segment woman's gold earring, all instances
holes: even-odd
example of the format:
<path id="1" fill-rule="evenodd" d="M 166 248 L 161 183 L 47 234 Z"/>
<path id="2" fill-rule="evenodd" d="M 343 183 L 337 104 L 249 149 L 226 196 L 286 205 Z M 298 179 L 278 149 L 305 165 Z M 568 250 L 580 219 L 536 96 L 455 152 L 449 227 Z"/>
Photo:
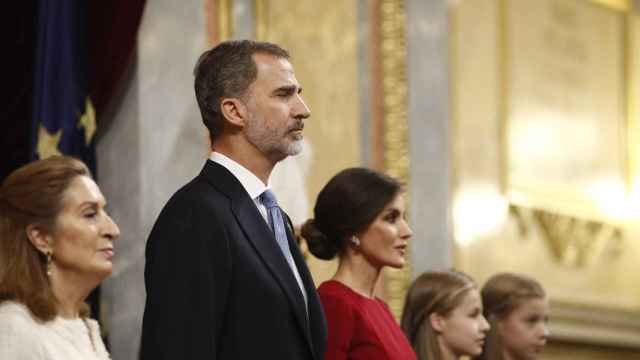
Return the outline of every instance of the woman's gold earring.
<path id="1" fill-rule="evenodd" d="M 48 251 L 44 254 L 46 254 L 46 272 L 47 276 L 51 277 L 52 273 L 52 251 Z"/>

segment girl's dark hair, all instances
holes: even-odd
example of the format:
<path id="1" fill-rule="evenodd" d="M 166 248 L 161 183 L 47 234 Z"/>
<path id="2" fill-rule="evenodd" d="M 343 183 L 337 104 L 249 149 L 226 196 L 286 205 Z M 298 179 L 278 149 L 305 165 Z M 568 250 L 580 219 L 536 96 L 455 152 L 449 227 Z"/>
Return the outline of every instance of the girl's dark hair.
<path id="1" fill-rule="evenodd" d="M 366 229 L 384 209 L 402 191 L 402 186 L 397 180 L 382 173 L 366 168 L 349 168 L 338 173 L 331 179 L 319 193 L 314 209 L 314 219 L 310 219 L 302 226 L 301 233 L 306 240 L 310 251 L 313 255 L 321 259 L 330 260 L 344 250 L 348 238 Z"/>
<path id="2" fill-rule="evenodd" d="M 486 282 L 481 291 L 482 300 L 484 309 L 484 316 L 490 322 L 491 329 L 485 342 L 484 350 L 481 356 L 476 359 L 485 360 L 503 360 L 503 355 L 502 349 L 503 342 L 497 330 L 497 322 L 505 318 L 516 308 L 525 301 L 538 298 L 545 298 L 546 294 L 540 283 L 533 278 L 523 274 L 509 273 L 500 273 L 493 276 Z"/>

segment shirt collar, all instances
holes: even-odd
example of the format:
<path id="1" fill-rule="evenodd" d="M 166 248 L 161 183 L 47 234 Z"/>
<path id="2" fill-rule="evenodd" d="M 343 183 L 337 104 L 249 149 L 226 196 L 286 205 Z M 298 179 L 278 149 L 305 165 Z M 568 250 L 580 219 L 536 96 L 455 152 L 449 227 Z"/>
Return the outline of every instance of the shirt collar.
<path id="1" fill-rule="evenodd" d="M 214 151 L 211 153 L 210 160 L 224 167 L 232 173 L 239 181 L 252 199 L 255 199 L 259 196 L 266 190 L 270 188 L 269 184 L 266 186 L 258 177 L 249 170 L 230 158 L 220 153 Z"/>

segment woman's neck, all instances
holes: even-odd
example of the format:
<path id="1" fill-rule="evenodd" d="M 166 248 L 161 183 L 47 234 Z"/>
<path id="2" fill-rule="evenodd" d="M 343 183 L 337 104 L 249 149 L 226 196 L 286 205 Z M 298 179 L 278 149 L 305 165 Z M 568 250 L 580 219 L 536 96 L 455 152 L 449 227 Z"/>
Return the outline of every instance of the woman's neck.
<path id="1" fill-rule="evenodd" d="M 375 288 L 381 273 L 381 268 L 374 266 L 370 263 L 362 256 L 353 252 L 349 248 L 345 254 L 341 256 L 338 269 L 333 279 L 342 283 L 349 287 L 356 292 L 368 298 L 374 298 L 376 294 Z"/>
<path id="2" fill-rule="evenodd" d="M 50 279 L 52 291 L 57 301 L 57 307 L 58 315 L 64 318 L 71 319 L 80 317 L 80 310 L 85 300 L 89 294 L 99 283 L 99 281 L 90 281 L 75 274 L 54 269 Z"/>

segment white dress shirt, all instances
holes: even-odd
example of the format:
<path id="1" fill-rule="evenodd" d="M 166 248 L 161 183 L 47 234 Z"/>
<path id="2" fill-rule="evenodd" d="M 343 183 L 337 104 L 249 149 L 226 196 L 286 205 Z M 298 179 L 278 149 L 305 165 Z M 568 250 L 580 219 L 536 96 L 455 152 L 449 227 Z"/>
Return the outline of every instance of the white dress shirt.
<path id="1" fill-rule="evenodd" d="M 238 163 L 223 154 L 216 152 L 211 153 L 210 160 L 224 167 L 232 173 L 237 178 L 249 195 L 265 220 L 268 225 L 267 210 L 260 200 L 259 197 L 263 192 L 270 188 L 269 186 L 264 184 L 256 175 Z"/>
<path id="2" fill-rule="evenodd" d="M 220 153 L 213 151 L 210 157 L 210 160 L 224 167 L 234 175 L 242 185 L 254 203 L 268 225 L 267 209 L 262 203 L 259 198 L 262 193 L 269 188 L 269 185 L 265 185 L 256 175 L 238 163 L 226 156 Z M 296 266 L 290 265 L 303 296 L 305 300 L 305 309 L 307 306 L 306 301 L 307 299 L 307 295 L 301 278 L 298 270 Z"/>

